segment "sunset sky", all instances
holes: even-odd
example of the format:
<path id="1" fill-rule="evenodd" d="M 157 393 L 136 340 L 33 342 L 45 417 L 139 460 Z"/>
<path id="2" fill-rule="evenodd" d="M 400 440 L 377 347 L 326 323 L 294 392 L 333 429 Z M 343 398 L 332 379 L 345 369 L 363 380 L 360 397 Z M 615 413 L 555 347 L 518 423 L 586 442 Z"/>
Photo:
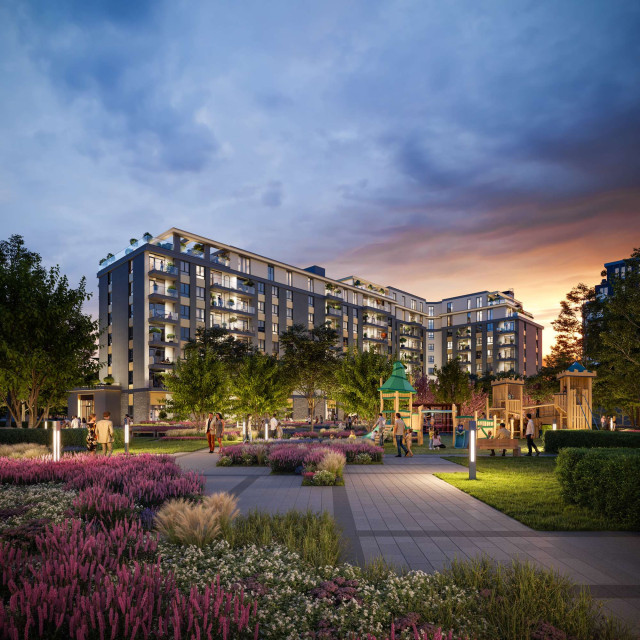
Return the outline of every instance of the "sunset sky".
<path id="1" fill-rule="evenodd" d="M 577 282 L 597 283 L 603 263 L 627 257 L 640 241 L 640 3 L 635 1 L 449 1 L 185 2 L 178 0 L 40 0 L 32 2 L 9 0 L 0 4 L 0 219 L 3 239 L 17 232 L 50 263 L 59 263 L 74 283 L 84 274 L 94 290 L 99 259 L 126 247 L 130 238 L 176 226 L 301 266 L 321 264 L 332 278 L 355 274 L 435 299 L 485 289 L 514 288 L 518 299 L 548 328 L 565 293 Z M 554 339 L 550 329 L 544 335 L 546 353 Z"/>

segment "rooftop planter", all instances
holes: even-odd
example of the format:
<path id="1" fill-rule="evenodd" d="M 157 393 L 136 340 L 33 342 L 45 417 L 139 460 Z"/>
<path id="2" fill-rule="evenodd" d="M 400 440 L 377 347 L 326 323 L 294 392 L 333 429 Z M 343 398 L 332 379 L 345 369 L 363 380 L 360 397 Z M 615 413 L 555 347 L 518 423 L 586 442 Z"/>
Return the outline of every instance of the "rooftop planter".
<path id="1" fill-rule="evenodd" d="M 104 379 L 103 381 L 105 385 L 109 386 L 113 384 L 115 381 L 114 377 L 111 375 L 107 375 Z"/>

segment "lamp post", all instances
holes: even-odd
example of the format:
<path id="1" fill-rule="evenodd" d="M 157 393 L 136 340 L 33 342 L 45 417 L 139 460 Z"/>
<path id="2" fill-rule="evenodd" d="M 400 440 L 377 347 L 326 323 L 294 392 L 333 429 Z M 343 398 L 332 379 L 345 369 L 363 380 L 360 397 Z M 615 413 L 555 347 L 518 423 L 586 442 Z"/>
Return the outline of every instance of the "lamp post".
<path id="1" fill-rule="evenodd" d="M 469 480 L 476 480 L 476 432 L 476 424 L 477 424 L 475 420 L 470 420 L 469 423 Z"/>
<path id="2" fill-rule="evenodd" d="M 124 425 L 124 444 L 125 454 L 128 454 L 129 452 L 130 433 L 129 420 L 128 418 L 125 418 Z"/>
<path id="3" fill-rule="evenodd" d="M 53 461 L 56 462 L 60 460 L 61 452 L 61 440 L 60 425 L 60 421 L 52 421 L 52 429 L 53 439 L 52 443 L 53 447 Z"/>

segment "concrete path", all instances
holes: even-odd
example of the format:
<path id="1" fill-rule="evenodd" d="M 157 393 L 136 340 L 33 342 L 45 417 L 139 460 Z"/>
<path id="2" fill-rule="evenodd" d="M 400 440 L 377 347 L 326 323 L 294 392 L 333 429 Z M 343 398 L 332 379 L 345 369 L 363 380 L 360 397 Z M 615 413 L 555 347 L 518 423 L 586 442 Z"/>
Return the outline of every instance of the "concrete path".
<path id="1" fill-rule="evenodd" d="M 327 511 L 335 517 L 349 542 L 348 560 L 361 564 L 380 556 L 393 565 L 431 572 L 443 569 L 453 559 L 470 559 L 485 555 L 505 564 L 517 559 L 558 571 L 579 585 L 589 587 L 593 595 L 601 600 L 610 612 L 627 621 L 640 635 L 640 534 L 608 532 L 545 532 L 535 531 L 435 477 L 436 472 L 467 472 L 466 468 L 433 455 L 417 455 L 409 459 L 386 455 L 384 465 L 347 466 L 344 487 L 301 487 L 301 476 L 271 475 L 268 468 L 215 467 L 219 455 L 201 451 L 179 456 L 177 461 L 182 468 L 205 474 L 207 492 L 228 491 L 237 495 L 242 513 L 256 508 L 269 512 L 284 512 L 290 509 Z"/>

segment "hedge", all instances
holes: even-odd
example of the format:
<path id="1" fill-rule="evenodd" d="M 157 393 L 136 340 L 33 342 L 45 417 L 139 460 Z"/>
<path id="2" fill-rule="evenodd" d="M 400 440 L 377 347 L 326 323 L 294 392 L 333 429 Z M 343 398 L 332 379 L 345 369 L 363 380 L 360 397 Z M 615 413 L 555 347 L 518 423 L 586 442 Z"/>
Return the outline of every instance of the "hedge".
<path id="1" fill-rule="evenodd" d="M 610 519 L 622 527 L 640 530 L 640 450 L 624 448 L 562 448 L 557 459 L 556 471 L 561 487 L 563 499 L 567 502 L 585 507 Z"/>
<path id="2" fill-rule="evenodd" d="M 623 432 L 602 431 L 592 430 L 548 430 L 544 432 L 544 444 L 545 452 L 550 453 L 557 453 L 562 449 L 566 447 L 589 448 L 640 448 L 640 434 Z"/>
<path id="3" fill-rule="evenodd" d="M 35 429 L 13 428 L 0 428 L 0 444 L 34 443 L 51 446 L 52 440 L 52 430 L 40 428 Z M 76 429 L 61 429 L 61 441 L 63 447 L 86 447 L 87 428 L 80 428 Z M 114 447 L 124 446 L 124 433 L 122 428 L 114 428 Z"/>

